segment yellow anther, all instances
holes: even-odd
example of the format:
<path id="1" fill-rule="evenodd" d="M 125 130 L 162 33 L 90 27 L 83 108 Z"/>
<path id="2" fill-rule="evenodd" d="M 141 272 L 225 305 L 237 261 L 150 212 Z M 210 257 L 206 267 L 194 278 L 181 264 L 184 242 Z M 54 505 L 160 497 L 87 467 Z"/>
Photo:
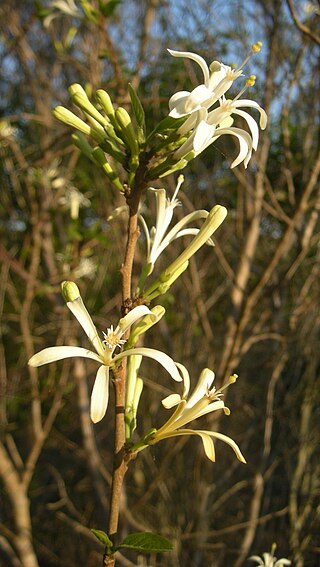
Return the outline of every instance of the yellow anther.
<path id="1" fill-rule="evenodd" d="M 252 87 L 255 83 L 256 77 L 255 75 L 251 75 L 246 81 L 246 86 L 248 87 Z"/>
<path id="2" fill-rule="evenodd" d="M 230 376 L 229 381 L 230 384 L 235 383 L 238 377 L 238 375 L 236 374 L 234 374 Z"/>
<path id="3" fill-rule="evenodd" d="M 257 53 L 260 52 L 262 46 L 262 42 L 260 41 L 256 42 L 256 43 L 252 45 L 252 51 L 253 53 Z"/>

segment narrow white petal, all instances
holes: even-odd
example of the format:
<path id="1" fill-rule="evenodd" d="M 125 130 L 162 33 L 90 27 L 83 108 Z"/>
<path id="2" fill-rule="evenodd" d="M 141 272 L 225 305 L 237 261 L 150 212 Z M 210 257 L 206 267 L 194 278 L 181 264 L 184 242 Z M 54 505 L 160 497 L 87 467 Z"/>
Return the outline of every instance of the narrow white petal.
<path id="1" fill-rule="evenodd" d="M 238 115 L 245 119 L 250 129 L 252 137 L 252 146 L 254 150 L 256 150 L 258 146 L 259 136 L 259 130 L 256 122 L 252 116 L 249 113 L 239 110 L 234 109 L 233 113 Z"/>
<path id="2" fill-rule="evenodd" d="M 213 442 L 210 436 L 205 433 L 206 432 L 195 431 L 194 433 L 199 435 L 200 436 L 202 440 L 205 453 L 208 458 L 213 462 L 215 462 L 215 450 Z"/>
<path id="3" fill-rule="evenodd" d="M 104 350 L 102 342 L 99 336 L 95 326 L 90 315 L 87 310 L 83 302 L 81 297 L 79 297 L 73 301 L 67 302 L 67 305 L 70 310 L 77 319 L 80 324 L 87 335 L 90 341 L 100 356 L 103 356 Z"/>
<path id="4" fill-rule="evenodd" d="M 192 394 L 187 402 L 187 409 L 192 407 L 205 396 L 210 389 L 214 380 L 215 376 L 214 372 L 207 368 L 205 368 L 201 373 L 197 384 Z"/>
<path id="5" fill-rule="evenodd" d="M 190 92 L 188 91 L 180 91 L 171 96 L 171 97 L 169 100 L 169 109 L 171 110 L 175 109 L 178 104 L 179 104 L 181 100 L 185 101 L 190 94 Z"/>
<path id="6" fill-rule="evenodd" d="M 260 115 L 260 127 L 263 131 L 266 127 L 267 123 L 267 115 L 264 109 L 256 102 L 252 100 L 246 99 L 240 99 L 236 101 L 236 105 L 238 108 L 243 107 L 250 107 L 255 109 L 259 111 Z"/>
<path id="7" fill-rule="evenodd" d="M 212 138 L 214 134 L 215 130 L 215 125 L 211 125 L 204 121 L 201 121 L 196 128 L 194 137 L 193 142 L 193 148 L 195 152 L 200 153 L 205 148 Z"/>
<path id="8" fill-rule="evenodd" d="M 165 234 L 172 219 L 173 213 L 173 206 L 167 202 L 166 195 L 166 191 L 163 189 L 152 189 L 155 193 L 157 201 L 157 214 L 156 227 L 150 254 L 148 258 L 153 265 L 158 256 L 157 250 Z"/>
<path id="9" fill-rule="evenodd" d="M 178 132 L 182 136 L 183 136 L 196 126 L 197 122 L 197 112 L 195 112 L 190 114 L 183 124 L 179 127 Z"/>
<path id="10" fill-rule="evenodd" d="M 222 400 L 216 400 L 208 405 L 204 408 L 200 410 L 197 414 L 197 418 L 217 410 L 222 409 L 226 406 Z"/>
<path id="11" fill-rule="evenodd" d="M 186 108 L 185 109 L 186 102 L 188 99 L 188 97 L 184 96 L 179 99 L 177 101 L 174 108 L 170 111 L 169 116 L 173 118 L 180 118 L 187 115 Z"/>
<path id="12" fill-rule="evenodd" d="M 207 108 L 212 105 L 215 101 L 215 97 L 212 96 L 212 93 L 205 85 L 201 84 L 196 87 L 190 94 L 185 101 L 185 110 L 187 113 L 191 113 L 203 107 Z"/>
<path id="13" fill-rule="evenodd" d="M 90 412 L 91 420 L 95 423 L 99 422 L 104 416 L 106 412 L 108 404 L 109 394 L 109 367 L 105 366 L 101 366 L 98 370 L 92 392 L 91 397 L 91 403 Z"/>
<path id="14" fill-rule="evenodd" d="M 154 192 L 156 200 L 156 227 L 155 225 L 156 233 L 161 230 L 162 226 L 165 215 L 166 207 L 166 192 L 164 188 L 156 189 L 150 188 L 150 191 Z"/>
<path id="15" fill-rule="evenodd" d="M 237 137 L 239 141 L 240 149 L 239 153 L 236 159 L 231 163 L 231 169 L 235 167 L 245 160 L 248 155 L 251 155 L 252 141 L 250 136 L 245 130 L 233 127 L 229 128 L 221 128 L 216 129 L 216 135 L 213 139 L 213 142 L 219 136 L 227 134 L 232 135 Z"/>
<path id="16" fill-rule="evenodd" d="M 162 400 L 162 404 L 166 409 L 170 409 L 175 406 L 179 404 L 181 401 L 181 396 L 178 394 L 171 394 Z"/>
<path id="17" fill-rule="evenodd" d="M 253 556 L 249 557 L 249 560 L 256 561 L 258 565 L 263 566 L 264 566 L 264 562 L 262 560 L 259 556 Z"/>
<path id="18" fill-rule="evenodd" d="M 131 310 L 127 315 L 119 320 L 119 324 L 115 330 L 115 334 L 119 334 L 120 338 L 137 320 L 146 315 L 150 315 L 150 317 L 156 321 L 157 317 L 146 305 L 140 305 Z"/>
<path id="19" fill-rule="evenodd" d="M 212 437 L 219 439 L 223 441 L 231 447 L 234 451 L 239 461 L 246 463 L 246 461 L 241 452 L 237 444 L 229 437 L 221 433 L 208 431 L 204 431 L 203 433 L 205 433 L 211 436 Z"/>
<path id="20" fill-rule="evenodd" d="M 206 86 L 209 86 L 209 69 L 204 59 L 200 56 L 199 55 L 192 52 L 182 52 L 168 49 L 168 51 L 172 56 L 177 57 L 184 57 L 193 60 L 198 63 L 202 70 L 204 78 L 204 82 Z"/>
<path id="21" fill-rule="evenodd" d="M 202 440 L 205 452 L 207 457 L 213 462 L 215 461 L 215 451 L 213 442 L 211 438 L 206 431 L 201 431 L 189 429 L 177 429 L 179 430 L 165 432 L 160 434 L 159 437 L 160 437 L 159 441 L 167 438 L 171 438 L 176 436 L 195 435 L 200 436 Z M 155 439 L 157 439 L 160 429 L 155 434 Z"/>
<path id="22" fill-rule="evenodd" d="M 167 247 L 170 242 L 179 237 L 181 231 L 181 236 L 184 231 L 182 229 L 195 220 L 201 219 L 206 219 L 209 213 L 205 210 L 198 210 L 188 214 L 175 224 L 171 230 L 170 230 L 162 241 L 160 248 L 159 246 L 160 253 Z M 195 229 L 190 229 L 193 230 Z"/>
<path id="23" fill-rule="evenodd" d="M 175 151 L 174 155 L 174 159 L 177 160 L 181 159 L 192 151 L 193 151 L 193 142 L 195 135 L 195 131 L 192 132 L 192 133 L 186 141 Z"/>
<path id="24" fill-rule="evenodd" d="M 217 108 L 209 112 L 207 120 L 209 124 L 213 125 L 217 125 L 219 124 L 229 117 L 230 117 L 231 111 L 227 111 L 220 107 Z"/>
<path id="25" fill-rule="evenodd" d="M 119 354 L 114 357 L 113 360 L 115 362 L 123 358 L 131 355 L 135 355 L 139 354 L 153 359 L 160 363 L 164 367 L 174 380 L 178 382 L 182 381 L 182 378 L 173 359 L 166 354 L 160 351 L 154 349 L 143 347 L 139 347 L 134 349 L 130 349 Z"/>
<path id="26" fill-rule="evenodd" d="M 147 224 L 145 220 L 141 214 L 139 214 L 139 219 L 141 223 L 145 234 L 147 249 L 147 257 L 149 257 L 150 253 L 150 235 Z"/>
<path id="27" fill-rule="evenodd" d="M 43 350 L 32 356 L 28 362 L 29 366 L 36 367 L 53 362 L 67 358 L 74 357 L 80 357 L 89 358 L 97 361 L 101 363 L 101 358 L 95 353 L 89 350 L 80 347 L 70 346 L 58 346 L 54 347 L 50 347 Z"/>
<path id="28" fill-rule="evenodd" d="M 187 398 L 190 388 L 190 376 L 188 371 L 186 367 L 180 363 L 177 362 L 176 365 L 180 371 L 182 375 L 183 379 L 184 388 L 182 397 L 185 399 Z"/>

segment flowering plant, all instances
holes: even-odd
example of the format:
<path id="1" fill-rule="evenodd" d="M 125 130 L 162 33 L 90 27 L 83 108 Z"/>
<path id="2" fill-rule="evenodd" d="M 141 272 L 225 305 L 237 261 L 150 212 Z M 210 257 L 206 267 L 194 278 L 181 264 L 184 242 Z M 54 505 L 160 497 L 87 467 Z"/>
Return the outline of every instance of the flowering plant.
<path id="1" fill-rule="evenodd" d="M 49 347 L 33 355 L 29 361 L 29 366 L 38 367 L 67 358 L 80 357 L 95 361 L 99 366 L 92 391 L 90 413 L 92 421 L 96 424 L 104 418 L 109 402 L 110 378 L 115 389 L 115 453 L 108 528 L 106 533 L 101 530 L 94 530 L 95 535 L 106 545 L 103 565 L 114 566 L 118 549 L 128 548 L 138 551 L 169 551 L 171 543 L 156 534 L 134 534 L 118 543 L 118 524 L 121 488 L 129 464 L 142 450 L 163 440 L 178 436 L 195 435 L 201 438 L 205 454 L 211 462 L 216 460 L 214 440 L 221 440 L 231 447 L 240 463 L 246 462 L 237 443 L 227 435 L 208 429 L 193 429 L 193 421 L 221 409 L 228 416 L 230 412 L 223 399 L 224 388 L 237 380 L 234 374 L 223 387 L 216 390 L 213 384 L 215 374 L 206 367 L 190 395 L 190 375 L 185 366 L 164 352 L 138 344 L 147 337 L 147 331 L 159 322 L 165 311 L 162 306 L 149 306 L 155 298 L 166 293 L 188 267 L 190 259 L 205 244 L 214 246 L 212 237 L 226 218 L 227 208 L 218 204 L 207 210 L 191 211 L 171 227 L 174 211 L 180 204 L 177 196 L 183 182 L 183 175 L 179 176 L 173 196 L 168 198 L 165 187 L 153 187 L 153 181 L 183 169 L 192 160 L 223 135 L 233 135 L 239 140 L 240 150 L 231 167 L 249 163 L 253 150 L 257 150 L 259 138 L 259 126 L 244 108 L 254 109 L 260 116 L 260 128 L 265 129 L 267 120 L 265 112 L 255 101 L 240 98 L 244 91 L 255 83 L 252 75 L 235 98 L 227 99 L 226 94 L 236 79 L 243 76 L 243 67 L 251 55 L 260 50 L 261 43 L 252 46 L 252 53 L 237 70 L 215 60 L 208 68 L 203 58 L 194 53 L 169 50 L 171 56 L 190 59 L 199 65 L 203 74 L 203 82 L 191 91 L 179 91 L 170 97 L 168 115 L 149 133 L 143 107 L 133 87 L 129 86 L 132 115 L 124 108 L 114 106 L 107 92 L 101 89 L 96 92 L 96 104 L 90 101 L 85 89 L 80 84 L 73 84 L 69 90 L 71 98 L 82 117 L 61 106 L 54 110 L 55 117 L 76 130 L 73 140 L 77 147 L 100 168 L 124 199 L 128 217 L 127 239 L 125 253 L 121 267 L 122 285 L 121 317 L 115 327 L 111 326 L 100 335 L 81 297 L 80 290 L 74 282 L 66 281 L 62 283 L 62 293 L 68 308 L 78 321 L 94 349 L 71 345 Z M 143 434 L 138 442 L 133 437 L 139 422 L 139 405 L 144 382 L 139 369 L 146 357 L 160 364 L 174 381 L 182 384 L 182 394 L 173 393 L 162 400 L 162 405 L 173 412 L 164 424 Z M 139 222 L 145 235 L 146 251 L 137 286 L 134 286 L 132 277 L 136 246 L 139 235 Z M 154 275 L 156 263 L 161 254 L 162 258 L 174 241 L 189 238 L 182 251 L 158 274 Z M 156 218 L 153 226 L 149 229 L 140 205 L 147 188 L 154 195 L 156 203 Z M 54 2 L 53 7 L 76 17 L 73 2 Z M 238 116 L 246 123 L 249 131 L 233 126 L 234 118 Z"/>

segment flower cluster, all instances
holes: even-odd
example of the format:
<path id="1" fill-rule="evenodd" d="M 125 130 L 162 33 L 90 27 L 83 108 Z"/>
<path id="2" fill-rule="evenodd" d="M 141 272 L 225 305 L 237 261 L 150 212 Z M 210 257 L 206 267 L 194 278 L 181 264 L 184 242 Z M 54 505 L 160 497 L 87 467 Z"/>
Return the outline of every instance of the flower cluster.
<path id="1" fill-rule="evenodd" d="M 235 136 L 239 140 L 240 150 L 238 155 L 230 167 L 235 167 L 243 162 L 246 167 L 252 155 L 252 151 L 257 149 L 259 134 L 258 127 L 254 119 L 241 108 L 255 108 L 260 114 L 260 128 L 265 129 L 267 122 L 266 112 L 254 101 L 247 99 L 239 100 L 246 88 L 254 85 L 255 79 L 253 75 L 246 81 L 246 85 L 234 99 L 227 99 L 225 95 L 236 79 L 244 74 L 242 69 L 250 56 L 246 58 L 240 67 L 236 69 L 214 60 L 209 67 L 201 56 L 191 52 L 183 52 L 168 50 L 173 57 L 184 57 L 195 61 L 200 67 L 203 73 L 204 82 L 191 91 L 181 91 L 174 94 L 169 101 L 170 116 L 174 118 L 188 117 L 179 130 L 180 135 L 187 135 L 187 140 L 175 151 L 174 156 L 177 161 L 183 158 L 188 161 L 198 155 L 222 135 L 227 134 Z M 250 130 L 250 134 L 244 130 L 233 126 L 233 115 L 238 115 L 246 121 Z M 259 51 L 262 43 L 258 42 L 252 46 L 252 53 Z M 218 102 L 218 107 L 210 111 L 208 110 Z"/>

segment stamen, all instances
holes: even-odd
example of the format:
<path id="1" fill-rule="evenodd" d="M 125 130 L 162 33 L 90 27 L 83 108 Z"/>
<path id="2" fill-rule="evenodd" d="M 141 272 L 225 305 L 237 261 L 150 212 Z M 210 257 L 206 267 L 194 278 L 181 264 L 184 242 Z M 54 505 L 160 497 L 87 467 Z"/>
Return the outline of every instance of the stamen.
<path id="1" fill-rule="evenodd" d="M 251 58 L 253 54 L 260 52 L 262 46 L 262 42 L 259 41 L 252 45 L 251 52 L 244 60 L 241 65 L 236 69 L 243 69 L 243 68 L 250 59 Z"/>
<path id="2" fill-rule="evenodd" d="M 238 94 L 233 100 L 233 102 L 239 99 L 242 95 L 247 89 L 255 84 L 256 76 L 254 75 L 252 75 L 246 80 L 245 85 Z"/>
<path id="3" fill-rule="evenodd" d="M 217 390 L 216 395 L 220 395 L 228 386 L 236 382 L 238 375 L 236 374 L 234 374 L 230 376 L 228 382 L 222 386 L 222 387 Z"/>
<path id="4" fill-rule="evenodd" d="M 171 201 L 174 201 L 177 194 L 181 186 L 184 181 L 184 177 L 181 173 L 178 178 L 176 188 L 175 190 L 172 198 Z"/>

